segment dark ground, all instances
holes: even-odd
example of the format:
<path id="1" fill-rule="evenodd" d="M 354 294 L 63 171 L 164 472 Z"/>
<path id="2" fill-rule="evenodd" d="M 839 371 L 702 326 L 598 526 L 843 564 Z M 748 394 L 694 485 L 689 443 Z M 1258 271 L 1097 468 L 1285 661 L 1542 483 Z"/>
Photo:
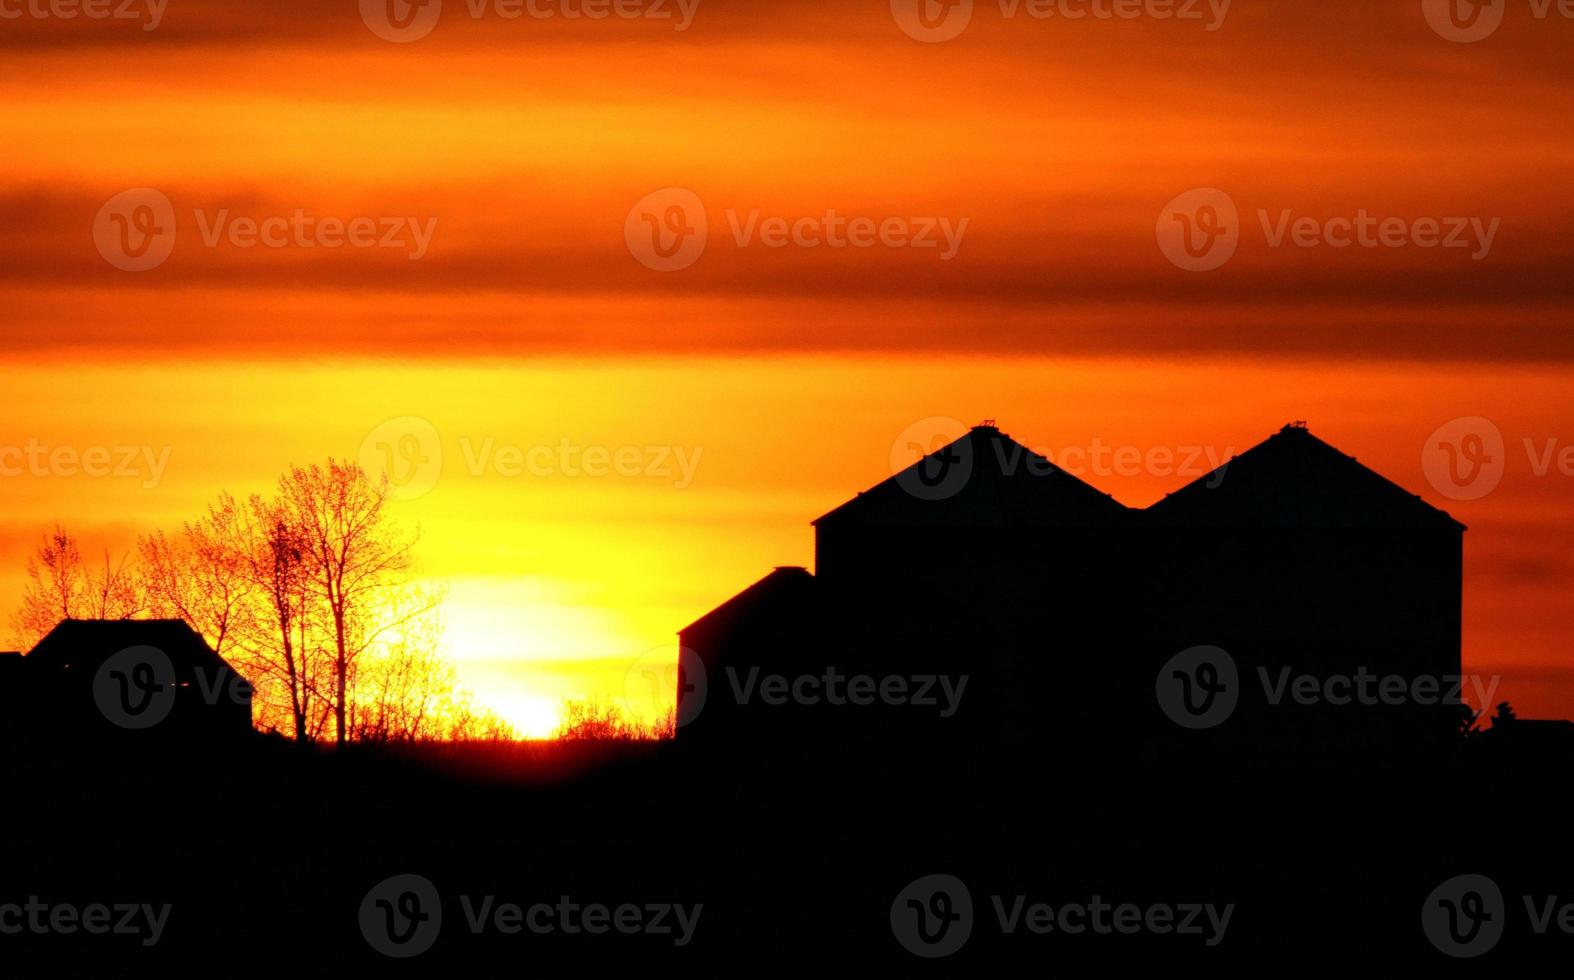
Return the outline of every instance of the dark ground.
<path id="1" fill-rule="evenodd" d="M 850 757 L 757 773 L 689 758 L 673 747 L 433 748 L 420 756 L 306 754 L 261 738 L 251 745 L 200 755 L 175 751 L 116 759 L 65 752 L 6 765 L 6 848 L 0 860 L 0 902 L 172 904 L 160 942 L 145 948 L 139 935 L 0 934 L 0 968 L 17 977 L 98 965 L 170 967 L 178 975 L 448 974 L 458 967 L 524 974 L 630 966 L 714 973 L 1032 968 L 1035 972 L 1123 965 L 1295 971 L 1304 966 L 1366 969 L 1401 963 L 1442 970 L 1569 962 L 1574 935 L 1533 932 L 1522 898 L 1574 902 L 1567 773 L 1461 764 L 1437 771 L 1153 772 L 994 771 L 982 760 L 943 774 L 918 764 L 862 768 Z M 990 896 L 1050 903 L 1234 903 L 1224 938 L 1211 948 L 1200 935 L 1001 934 Z M 672 935 L 472 934 L 459 896 L 517 903 L 703 903 L 691 943 L 678 948 Z M 1421 926 L 1422 906 L 1439 883 L 1466 872 L 1489 875 L 1505 896 L 1503 938 L 1480 959 L 1451 960 L 1432 946 Z M 940 872 L 965 881 L 974 906 L 972 935 L 955 955 L 927 961 L 908 952 L 892 934 L 891 903 L 912 880 Z M 385 958 L 367 942 L 357 916 L 369 889 L 395 874 L 423 875 L 441 894 L 442 923 L 431 949 L 409 960 Z"/>

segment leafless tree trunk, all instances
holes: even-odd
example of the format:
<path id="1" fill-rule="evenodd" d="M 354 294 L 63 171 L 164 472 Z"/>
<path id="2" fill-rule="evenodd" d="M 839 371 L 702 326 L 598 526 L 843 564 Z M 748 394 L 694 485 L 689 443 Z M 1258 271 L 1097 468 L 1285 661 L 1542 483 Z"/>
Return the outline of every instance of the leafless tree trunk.
<path id="1" fill-rule="evenodd" d="M 357 464 L 330 459 L 325 466 L 293 467 L 280 481 L 280 492 L 298 523 L 314 586 L 332 621 L 335 741 L 342 747 L 349 735 L 349 681 L 354 659 L 372 637 L 353 638 L 351 621 L 376 623 L 379 604 L 386 606 L 408 584 L 413 538 L 400 533 L 385 516 L 386 487 L 372 481 Z"/>

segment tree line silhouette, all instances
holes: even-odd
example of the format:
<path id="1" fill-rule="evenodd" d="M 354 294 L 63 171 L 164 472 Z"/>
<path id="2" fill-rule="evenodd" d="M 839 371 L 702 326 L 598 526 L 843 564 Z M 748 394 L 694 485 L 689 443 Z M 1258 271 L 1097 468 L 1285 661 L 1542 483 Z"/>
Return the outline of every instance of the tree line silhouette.
<path id="1" fill-rule="evenodd" d="M 44 534 L 26 565 L 27 580 L 19 606 L 10 618 L 15 641 L 27 650 L 63 619 L 179 618 L 186 621 L 254 685 L 254 723 L 262 730 L 288 735 L 301 743 L 513 739 L 512 727 L 458 685 L 453 664 L 441 651 L 443 589 L 421 583 L 413 557 L 419 530 L 402 527 L 387 510 L 386 478 L 374 479 L 355 463 L 330 459 L 321 465 L 293 466 L 280 477 L 272 494 L 252 494 L 244 500 L 223 492 L 200 515 L 170 534 L 160 529 L 139 537 L 133 549 L 115 560 L 106 549 L 101 565 L 84 560 L 78 539 L 60 524 Z"/>

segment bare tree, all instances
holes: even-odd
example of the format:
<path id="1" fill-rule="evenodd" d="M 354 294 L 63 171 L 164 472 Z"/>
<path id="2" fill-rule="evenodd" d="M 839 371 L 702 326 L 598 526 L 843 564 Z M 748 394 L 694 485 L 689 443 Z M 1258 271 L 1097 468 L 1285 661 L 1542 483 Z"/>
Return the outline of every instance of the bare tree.
<path id="1" fill-rule="evenodd" d="M 138 540 L 138 549 L 150 613 L 161 618 L 182 618 L 207 639 L 219 655 L 227 655 L 232 644 L 253 632 L 255 582 L 248 562 L 245 513 L 232 496 L 224 493 L 198 521 L 185 523 L 180 534 L 172 539 L 159 530 Z"/>
<path id="2" fill-rule="evenodd" d="M 656 721 L 644 722 L 632 717 L 618 705 L 608 700 L 592 696 L 585 699 L 565 699 L 562 704 L 561 719 L 553 737 L 560 740 L 611 740 L 616 741 L 655 740 L 671 738 L 675 727 L 675 712 L 669 712 L 665 718 Z"/>
<path id="3" fill-rule="evenodd" d="M 127 555 L 115 563 L 106 548 L 102 570 L 88 567 L 83 561 L 77 539 L 57 523 L 52 532 L 44 533 L 36 551 L 26 562 L 28 580 L 20 606 L 11 616 L 11 627 L 19 645 L 32 646 L 65 618 L 125 619 L 138 615 L 145 608 L 137 570 Z"/>
<path id="4" fill-rule="evenodd" d="M 100 619 L 130 619 L 145 613 L 147 607 L 141 576 L 130 554 L 125 554 L 117 561 L 112 561 L 108 548 L 104 551 L 102 568 L 88 567 L 84 575 L 84 606 L 78 613 L 81 618 Z"/>
<path id="5" fill-rule="evenodd" d="M 407 741 L 443 737 L 447 721 L 445 709 L 456 687 L 456 676 L 452 663 L 440 655 L 441 622 L 435 614 L 422 615 L 406 625 L 387 643 L 352 662 L 351 695 L 351 733 L 359 741 Z"/>
<path id="6" fill-rule="evenodd" d="M 330 459 L 325 466 L 294 467 L 280 480 L 280 495 L 299 533 L 312 587 L 324 606 L 331 628 L 334 687 L 332 693 L 336 744 L 343 745 L 349 734 L 349 682 L 354 659 L 394 624 L 378 613 L 408 585 L 414 537 L 401 532 L 385 518 L 386 482 L 374 483 L 357 464 Z"/>
<path id="7" fill-rule="evenodd" d="M 57 523 L 52 532 L 44 534 L 35 553 L 28 558 L 26 565 L 28 580 L 20 606 L 11 616 L 11 625 L 18 644 L 25 647 L 32 646 L 60 621 L 71 616 L 73 607 L 79 600 L 83 579 L 82 560 L 76 540 Z"/>
<path id="8" fill-rule="evenodd" d="M 154 531 L 139 538 L 135 555 L 114 562 L 107 550 L 101 568 L 85 564 L 77 540 L 60 526 L 45 535 L 27 564 L 28 588 L 11 624 L 21 639 L 34 643 L 64 618 L 125 618 L 145 614 L 186 620 L 252 683 L 258 725 L 274 731 L 288 729 L 301 744 L 322 740 L 331 725 L 337 745 L 351 739 L 386 742 L 434 739 L 513 739 L 513 729 L 458 686 L 454 666 L 440 651 L 442 589 L 423 586 L 412 576 L 414 533 L 404 531 L 385 513 L 386 485 L 373 481 L 356 465 L 329 460 L 326 466 L 294 467 L 280 479 L 277 496 L 252 495 L 243 505 L 226 493 L 175 534 Z"/>
<path id="9" fill-rule="evenodd" d="M 301 743 L 315 741 L 326 721 L 328 700 L 320 691 L 327 679 L 310 583 L 309 554 L 292 511 L 285 502 L 252 495 L 245 520 L 241 521 L 238 545 L 253 586 L 257 609 L 250 641 L 256 673 L 282 686 L 294 737 Z M 273 684 L 265 685 L 265 698 L 272 695 Z"/>
<path id="10" fill-rule="evenodd" d="M 447 722 L 442 736 L 451 741 L 483 741 L 492 742 L 513 741 L 518 738 L 518 732 L 493 710 L 479 707 L 474 704 L 472 695 L 467 690 L 457 689 L 449 696 Z"/>

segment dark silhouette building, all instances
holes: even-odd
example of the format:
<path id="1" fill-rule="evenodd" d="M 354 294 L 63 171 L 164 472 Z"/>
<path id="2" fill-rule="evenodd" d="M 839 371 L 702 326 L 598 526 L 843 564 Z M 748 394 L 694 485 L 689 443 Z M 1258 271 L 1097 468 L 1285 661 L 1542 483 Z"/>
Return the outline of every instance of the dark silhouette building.
<path id="1" fill-rule="evenodd" d="M 67 620 L 58 625 L 26 655 L 0 654 L 0 708 L 9 737 L 52 744 L 77 742 L 99 744 L 137 739 L 181 740 L 194 746 L 207 746 L 250 733 L 252 687 L 197 633 L 182 620 Z"/>
<path id="2" fill-rule="evenodd" d="M 1291 425 L 1212 473 L 1157 502 L 1143 514 L 1152 543 L 1148 655 L 1150 663 L 1192 646 L 1209 644 L 1229 652 L 1240 678 L 1240 697 L 1230 721 L 1209 734 L 1234 755 L 1254 761 L 1412 761 L 1445 753 L 1461 722 L 1454 689 L 1461 675 L 1463 524 L 1312 435 L 1303 425 Z"/>
<path id="3" fill-rule="evenodd" d="M 680 744 L 760 757 L 790 757 L 823 742 L 850 766 L 863 749 L 884 760 L 917 754 L 965 767 L 985 758 L 1015 764 L 1168 764 L 1176 757 L 1248 764 L 1409 761 L 1446 752 L 1459 727 L 1459 708 L 1445 702 L 1460 671 L 1462 525 L 1294 424 L 1146 510 L 1128 508 L 986 424 L 815 520 L 816 569 L 779 569 L 680 632 L 680 642 L 704 670 L 704 709 L 687 718 L 681 704 L 695 695 L 693 678 L 680 685 Z M 740 699 L 740 676 L 821 674 L 831 667 L 845 675 L 967 677 L 960 708 L 946 719 L 912 704 L 826 705 L 790 695 L 780 706 Z M 1194 728 L 1177 723 L 1165 706 L 1166 664 L 1180 652 L 1203 646 L 1224 651 L 1234 664 L 1233 709 L 1220 723 Z M 1367 677 L 1406 685 L 1405 703 L 1340 702 L 1343 683 L 1374 685 Z M 1425 678 L 1436 679 L 1439 703 L 1427 703 Z"/>

